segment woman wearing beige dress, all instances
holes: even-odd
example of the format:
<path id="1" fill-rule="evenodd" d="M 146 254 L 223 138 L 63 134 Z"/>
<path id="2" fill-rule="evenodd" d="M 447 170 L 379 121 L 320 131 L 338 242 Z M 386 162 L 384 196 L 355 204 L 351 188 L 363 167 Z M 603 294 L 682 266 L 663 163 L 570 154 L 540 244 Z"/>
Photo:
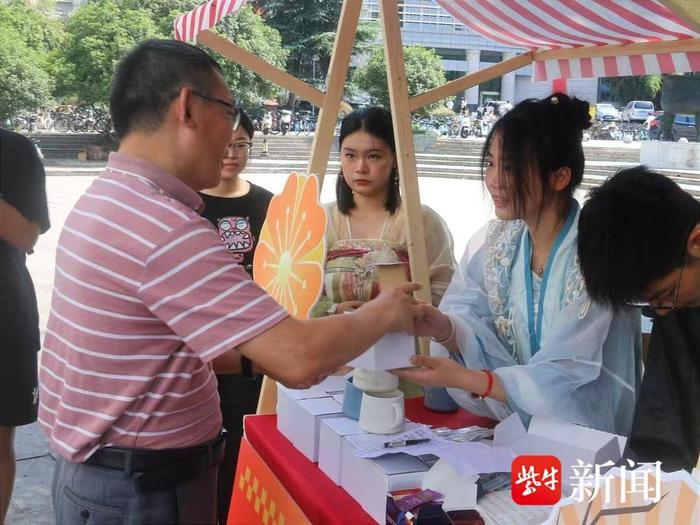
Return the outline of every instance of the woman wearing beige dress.
<path id="1" fill-rule="evenodd" d="M 372 107 L 358 110 L 346 116 L 342 123 L 339 136 L 341 168 L 336 187 L 336 202 L 327 206 L 328 224 L 326 236 L 327 256 L 323 295 L 311 314 L 316 317 L 344 312 L 358 307 L 378 294 L 377 264 L 405 263 L 407 281 L 409 277 L 407 245 L 407 225 L 404 208 L 401 204 L 394 138 L 390 112 L 382 108 Z M 451 235 L 442 218 L 428 206 L 422 206 L 422 214 L 429 268 L 432 303 L 437 306 L 449 283 L 456 266 Z"/>

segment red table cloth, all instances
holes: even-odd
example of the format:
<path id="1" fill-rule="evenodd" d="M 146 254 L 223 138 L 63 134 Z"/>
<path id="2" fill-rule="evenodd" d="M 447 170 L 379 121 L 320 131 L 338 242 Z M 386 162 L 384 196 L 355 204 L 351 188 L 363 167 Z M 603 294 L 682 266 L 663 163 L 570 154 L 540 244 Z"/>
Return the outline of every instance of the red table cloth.
<path id="1" fill-rule="evenodd" d="M 332 481 L 290 443 L 276 428 L 276 415 L 266 416 L 247 416 L 244 421 L 245 434 L 251 445 L 274 473 L 311 522 L 315 524 L 332 525 L 341 525 L 351 523 L 355 525 L 375 524 L 374 520 L 341 488 Z M 439 427 L 459 428 L 474 425 L 492 427 L 494 422 L 486 418 L 475 416 L 461 409 L 451 413 L 440 413 L 427 410 L 423 405 L 423 398 L 406 399 L 405 412 L 409 420 Z"/>

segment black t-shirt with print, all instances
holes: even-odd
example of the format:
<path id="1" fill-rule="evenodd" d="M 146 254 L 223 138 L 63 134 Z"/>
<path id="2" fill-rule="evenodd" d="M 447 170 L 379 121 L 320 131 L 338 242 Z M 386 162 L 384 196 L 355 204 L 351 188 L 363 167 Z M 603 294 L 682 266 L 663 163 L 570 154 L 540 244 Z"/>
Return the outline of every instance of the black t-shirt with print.
<path id="1" fill-rule="evenodd" d="M 217 228 L 222 242 L 233 255 L 235 261 L 242 265 L 247 272 L 252 276 L 253 255 L 267 211 L 269 204 L 273 194 L 264 188 L 250 183 L 250 191 L 241 197 L 231 198 L 218 197 L 200 193 L 206 207 L 201 215 L 211 222 Z"/>
<path id="2" fill-rule="evenodd" d="M 0 238 L 0 328 L 4 341 L 0 345 L 0 349 L 7 348 L 18 350 L 38 351 L 40 347 L 39 324 L 35 291 L 30 275 L 25 264 L 26 254 Z M 50 228 L 45 185 L 45 174 L 43 166 L 32 143 L 26 137 L 0 128 L 0 198 L 20 212 L 26 219 L 39 225 L 41 234 Z"/>

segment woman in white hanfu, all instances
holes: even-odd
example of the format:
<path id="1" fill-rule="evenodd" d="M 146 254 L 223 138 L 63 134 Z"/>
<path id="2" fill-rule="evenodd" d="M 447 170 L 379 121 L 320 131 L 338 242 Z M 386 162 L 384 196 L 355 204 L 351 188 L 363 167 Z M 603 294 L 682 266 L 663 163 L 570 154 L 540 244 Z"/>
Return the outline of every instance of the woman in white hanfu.
<path id="1" fill-rule="evenodd" d="M 535 414 L 625 435 L 630 429 L 641 372 L 640 314 L 634 309 L 612 310 L 589 300 L 577 258 L 577 225 L 580 207 L 572 194 L 583 178 L 584 158 L 581 142 L 583 130 L 590 126 L 588 103 L 557 93 L 545 99 L 523 101 L 498 121 L 486 140 L 483 157 L 484 183 L 494 202 L 496 218 L 488 223 L 470 242 L 438 310 L 427 304 L 419 331 L 432 335 L 431 357 L 414 356 L 415 368 L 395 372 L 401 377 L 429 387 L 446 387 L 450 398 L 470 412 L 501 420 L 516 411 L 526 422 Z M 432 389 L 426 399 L 430 402 L 441 389 Z"/>

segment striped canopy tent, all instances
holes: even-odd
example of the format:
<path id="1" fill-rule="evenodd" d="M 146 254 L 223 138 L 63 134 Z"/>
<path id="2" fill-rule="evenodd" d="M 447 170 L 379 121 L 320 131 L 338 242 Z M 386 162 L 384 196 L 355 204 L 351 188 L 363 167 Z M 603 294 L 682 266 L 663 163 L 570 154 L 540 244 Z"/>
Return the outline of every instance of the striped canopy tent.
<path id="1" fill-rule="evenodd" d="M 442 7 L 459 21 L 484 37 L 504 45 L 528 49 L 534 62 L 534 81 L 558 79 L 625 76 L 661 73 L 668 74 L 680 74 L 700 70 L 700 30 L 697 19 L 700 6 L 698 0 L 676 1 L 650 0 L 436 0 Z"/>
<path id="2" fill-rule="evenodd" d="M 457 19 L 487 39 L 526 50 L 512 58 L 454 80 L 434 89 L 410 98 L 408 94 L 397 0 L 379 0 L 380 16 L 387 67 L 387 75 L 403 204 L 407 212 L 408 248 L 412 280 L 428 284 L 429 275 L 421 213 L 416 162 L 411 123 L 411 112 L 430 104 L 534 62 L 534 80 L 656 73 L 677 73 L 700 70 L 700 0 L 437 0 L 439 4 Z M 275 67 L 212 31 L 217 22 L 243 5 L 246 0 L 210 0 L 174 21 L 175 38 L 186 41 L 195 40 L 305 99 L 320 108 L 307 171 L 317 175 L 322 185 L 327 167 L 362 5 L 361 0 L 343 0 L 338 27 L 324 92 Z M 270 388 L 264 388 L 258 412 L 274 412 L 275 403 Z M 430 286 L 424 286 L 415 296 L 430 303 Z M 425 340 L 419 345 L 423 354 L 429 350 Z"/>

